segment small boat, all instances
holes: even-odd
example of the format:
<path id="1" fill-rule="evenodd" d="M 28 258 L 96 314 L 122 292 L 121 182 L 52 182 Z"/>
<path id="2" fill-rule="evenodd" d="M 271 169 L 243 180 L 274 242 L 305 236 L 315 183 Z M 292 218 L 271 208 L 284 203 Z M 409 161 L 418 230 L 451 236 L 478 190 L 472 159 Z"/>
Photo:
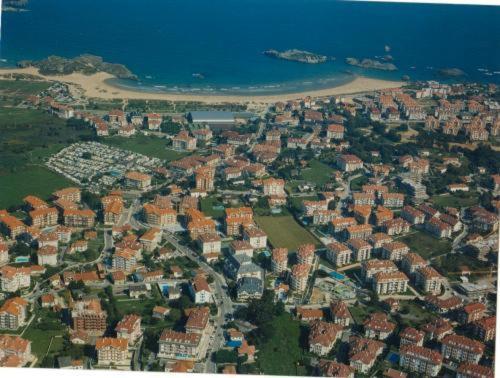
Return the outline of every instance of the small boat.
<path id="1" fill-rule="evenodd" d="M 192 73 L 192 77 L 200 79 L 204 79 L 206 77 L 201 73 Z"/>
<path id="2" fill-rule="evenodd" d="M 6 63 L 7 61 L 7 59 L 0 59 L 0 62 Z"/>
<path id="3" fill-rule="evenodd" d="M 146 75 L 145 78 L 148 79 L 152 79 L 153 77 L 149 75 Z"/>

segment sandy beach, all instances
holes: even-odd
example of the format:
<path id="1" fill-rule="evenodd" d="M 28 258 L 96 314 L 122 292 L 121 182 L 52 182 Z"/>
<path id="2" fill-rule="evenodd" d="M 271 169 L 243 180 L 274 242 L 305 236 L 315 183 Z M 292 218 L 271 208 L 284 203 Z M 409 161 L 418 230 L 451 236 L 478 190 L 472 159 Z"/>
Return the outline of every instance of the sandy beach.
<path id="1" fill-rule="evenodd" d="M 404 82 L 382 80 L 359 76 L 349 83 L 330 88 L 296 93 L 286 93 L 275 95 L 259 95 L 253 96 L 231 95 L 185 94 L 153 93 L 121 88 L 108 83 L 110 79 L 114 79 L 113 75 L 102 72 L 91 75 L 76 73 L 68 75 L 54 76 L 40 75 L 35 67 L 30 68 L 0 69 L 0 79 L 6 79 L 11 74 L 27 74 L 37 76 L 40 80 L 57 81 L 67 83 L 75 94 L 83 95 L 89 98 L 97 98 L 109 100 L 114 99 L 161 100 L 182 102 L 195 101 L 214 104 L 219 103 L 250 103 L 263 104 L 281 101 L 300 99 L 306 96 L 317 97 L 322 97 L 336 95 L 346 95 L 398 87 L 402 86 Z"/>

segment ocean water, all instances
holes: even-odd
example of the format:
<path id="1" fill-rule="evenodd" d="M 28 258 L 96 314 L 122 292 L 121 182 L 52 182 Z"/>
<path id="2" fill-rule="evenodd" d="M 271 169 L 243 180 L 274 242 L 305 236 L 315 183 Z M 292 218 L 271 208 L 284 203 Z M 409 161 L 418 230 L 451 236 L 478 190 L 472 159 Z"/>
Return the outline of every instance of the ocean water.
<path id="1" fill-rule="evenodd" d="M 500 7 L 344 2 L 331 0 L 42 0 L 30 0 L 29 12 L 3 13 L 0 49 L 1 65 L 12 65 L 22 59 L 40 59 L 52 55 L 71 57 L 84 53 L 100 55 L 107 61 L 124 64 L 141 78 L 139 83 L 125 82 L 120 84 L 148 90 L 182 92 L 246 93 L 250 94 L 275 93 L 333 86 L 349 81 L 357 74 L 378 78 L 397 79 L 407 75 L 416 80 L 443 79 L 437 72 L 442 68 L 458 67 L 466 73 L 462 80 L 500 83 Z M 312 65 L 275 59 L 262 55 L 263 51 L 272 48 L 280 50 L 296 48 L 335 57 L 335 61 Z M 384 45 L 390 46 L 398 71 L 392 72 L 362 69 L 345 64 L 345 57 L 372 58 L 385 55 Z M 193 77 L 194 72 L 204 74 L 204 79 Z"/>

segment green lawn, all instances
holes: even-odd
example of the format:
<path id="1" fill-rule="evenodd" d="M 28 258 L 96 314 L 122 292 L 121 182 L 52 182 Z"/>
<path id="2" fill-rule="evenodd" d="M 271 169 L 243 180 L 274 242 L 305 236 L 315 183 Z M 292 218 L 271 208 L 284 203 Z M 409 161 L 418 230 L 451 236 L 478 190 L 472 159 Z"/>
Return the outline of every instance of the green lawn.
<path id="1" fill-rule="evenodd" d="M 31 81 L 19 80 L 0 80 L 0 97 L 1 95 L 0 103 L 6 105 L 16 105 L 25 100 L 27 96 L 31 95 L 35 95 L 47 89 L 52 83 L 46 82 Z"/>
<path id="2" fill-rule="evenodd" d="M 274 248 L 283 247 L 287 248 L 290 250 L 296 250 L 301 244 L 312 243 L 317 245 L 321 245 L 320 241 L 304 228 L 299 225 L 292 216 L 256 216 L 255 219 L 256 223 L 267 233 L 270 243 Z"/>
<path id="3" fill-rule="evenodd" d="M 461 253 L 451 254 L 443 256 L 434 261 L 433 264 L 440 272 L 449 278 L 455 280 L 459 279 L 459 274 L 458 274 L 460 266 L 468 266 L 471 270 L 480 271 L 487 271 L 490 267 L 489 263 L 484 262 Z M 478 276 L 472 276 L 472 278 L 478 278 Z"/>
<path id="4" fill-rule="evenodd" d="M 350 186 L 351 190 L 355 191 L 359 191 L 361 190 L 363 185 L 368 183 L 368 180 L 366 176 L 362 176 L 352 180 Z"/>
<path id="5" fill-rule="evenodd" d="M 398 323 L 403 327 L 409 326 L 411 327 L 418 328 L 424 324 L 428 323 L 435 319 L 437 315 L 416 304 L 413 300 L 401 300 L 400 303 L 400 309 L 398 312 Z"/>
<path id="6" fill-rule="evenodd" d="M 436 206 L 445 207 L 468 207 L 476 205 L 479 203 L 479 196 L 477 192 L 465 192 L 467 193 L 438 195 L 432 196 L 431 200 Z"/>
<path id="7" fill-rule="evenodd" d="M 327 165 L 317 160 L 311 160 L 308 168 L 303 169 L 301 172 L 301 178 L 306 181 L 314 183 L 321 186 L 331 180 L 331 173 L 335 170 Z"/>
<path id="8" fill-rule="evenodd" d="M 46 311 L 41 311 L 37 313 L 35 318 L 28 328 L 27 328 L 22 337 L 31 341 L 31 345 L 32 353 L 36 355 L 39 359 L 38 363 L 40 363 L 45 355 L 49 350 L 50 345 L 50 353 L 56 353 L 61 351 L 63 347 L 63 342 L 62 337 L 66 332 L 66 328 L 54 314 L 50 314 Z M 48 328 L 39 328 L 38 324 L 42 324 Z M 51 344 L 52 337 L 54 339 Z"/>
<path id="9" fill-rule="evenodd" d="M 268 375 L 282 375 L 295 376 L 299 375 L 306 376 L 305 367 L 298 364 L 304 358 L 304 350 L 300 344 L 301 335 L 300 322 L 293 320 L 290 314 L 283 314 L 273 320 L 272 325 L 275 333 L 273 337 L 262 344 L 258 345 L 257 361 L 261 373 Z"/>
<path id="10" fill-rule="evenodd" d="M 225 206 L 220 202 L 219 202 L 215 196 L 207 196 L 209 197 L 202 198 L 200 202 L 202 212 L 206 215 L 215 218 L 220 218 L 224 216 L 224 209 L 218 210 L 220 209 L 214 209 L 213 206 Z"/>
<path id="11" fill-rule="evenodd" d="M 451 241 L 447 239 L 438 239 L 432 236 L 428 233 L 422 231 L 418 231 L 396 239 L 408 245 L 412 252 L 415 252 L 419 254 L 425 259 L 435 256 L 441 255 L 450 251 L 451 249 Z"/>
<path id="12" fill-rule="evenodd" d="M 54 191 L 64 187 L 74 185 L 72 182 L 42 166 L 27 166 L 17 169 L 17 172 L 0 175 L 0 209 L 7 208 L 14 205 L 22 204 L 22 200 L 26 195 L 31 194 L 44 198 L 48 198 Z"/>
<path id="13" fill-rule="evenodd" d="M 186 153 L 179 152 L 166 148 L 166 140 L 161 138 L 145 136 L 141 134 L 128 138 L 118 137 L 104 138 L 100 141 L 103 143 L 149 156 L 155 157 L 169 161 L 179 159 L 187 155 Z"/>
<path id="14" fill-rule="evenodd" d="M 135 299 L 118 299 L 117 297 L 117 307 L 120 312 L 124 314 L 128 314 L 133 313 L 138 314 L 142 314 L 143 311 L 146 305 L 148 305 L 150 301 L 149 300 Z"/>

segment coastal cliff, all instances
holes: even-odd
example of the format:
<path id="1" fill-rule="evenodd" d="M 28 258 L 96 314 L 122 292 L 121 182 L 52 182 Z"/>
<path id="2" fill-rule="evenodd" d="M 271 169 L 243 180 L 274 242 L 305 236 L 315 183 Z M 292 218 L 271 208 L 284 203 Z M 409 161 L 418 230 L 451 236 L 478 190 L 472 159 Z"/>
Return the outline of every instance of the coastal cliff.
<path id="1" fill-rule="evenodd" d="M 368 69 L 373 69 L 389 71 L 396 71 L 398 68 L 392 63 L 386 62 L 382 62 L 377 60 L 365 58 L 366 59 L 359 60 L 355 58 L 350 57 L 346 59 L 346 63 L 350 65 Z"/>
<path id="2" fill-rule="evenodd" d="M 296 49 L 286 50 L 281 52 L 273 49 L 264 51 L 264 55 L 275 58 L 286 60 L 293 61 L 310 64 L 315 64 L 322 63 L 327 61 L 328 57 L 323 55 L 313 53 L 306 51 Z"/>
<path id="3" fill-rule="evenodd" d="M 17 63 L 18 67 L 23 68 L 30 67 L 34 67 L 38 68 L 40 74 L 45 75 L 66 75 L 74 73 L 81 73 L 86 75 L 90 75 L 99 72 L 105 72 L 115 76 L 121 79 L 126 79 L 137 80 L 137 76 L 132 73 L 125 65 L 104 62 L 102 57 L 86 54 L 70 59 L 57 56 L 51 56 L 46 59 L 36 61 L 24 60 Z"/>

